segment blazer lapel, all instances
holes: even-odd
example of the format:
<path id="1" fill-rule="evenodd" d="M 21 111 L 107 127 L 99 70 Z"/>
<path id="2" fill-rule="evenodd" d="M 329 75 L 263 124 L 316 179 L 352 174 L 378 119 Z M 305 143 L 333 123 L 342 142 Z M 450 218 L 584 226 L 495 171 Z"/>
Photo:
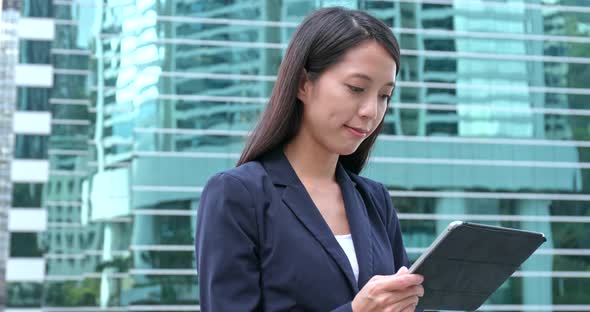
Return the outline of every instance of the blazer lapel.
<path id="1" fill-rule="evenodd" d="M 356 187 L 357 183 L 352 180 L 341 164 L 338 164 L 336 175 L 338 182 L 340 185 L 346 210 L 347 216 L 359 267 L 358 289 L 362 288 L 373 275 L 373 257 L 372 248 L 373 241 L 371 238 L 371 229 L 366 207 L 364 202 Z"/>
<path id="2" fill-rule="evenodd" d="M 295 186 L 288 186 L 283 193 L 283 200 L 285 203 L 316 239 L 340 267 L 341 271 L 345 274 L 354 293 L 358 293 L 358 286 L 353 273 L 352 268 L 348 259 L 332 232 L 306 191 Z"/>
<path id="3" fill-rule="evenodd" d="M 275 185 L 283 185 L 285 188 L 282 194 L 282 200 L 320 244 L 336 263 L 342 272 L 346 277 L 353 293 L 357 293 L 359 289 L 356 281 L 349 261 L 346 255 L 338 243 L 335 237 L 303 185 L 280 148 L 277 151 L 273 152 L 265 157 L 262 162 L 270 177 Z M 357 251 L 357 257 L 367 255 L 359 254 L 358 245 L 355 239 L 355 232 L 352 233 L 355 248 Z M 349 207 L 352 203 L 346 203 L 347 199 L 345 197 L 345 206 Z M 347 215 L 350 220 L 350 216 L 347 207 Z M 353 187 L 351 181 L 349 187 Z M 359 271 L 360 269 L 360 259 L 359 261 Z"/>

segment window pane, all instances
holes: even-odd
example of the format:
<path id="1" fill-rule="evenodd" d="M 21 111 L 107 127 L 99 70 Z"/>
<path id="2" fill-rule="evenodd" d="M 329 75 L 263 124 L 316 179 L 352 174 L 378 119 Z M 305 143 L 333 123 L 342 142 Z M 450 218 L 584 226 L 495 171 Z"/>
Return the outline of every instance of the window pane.
<path id="1" fill-rule="evenodd" d="M 10 235 L 10 257 L 20 258 L 37 257 L 43 257 L 43 250 L 41 246 L 41 242 L 38 233 L 18 232 L 12 232 Z"/>
<path id="2" fill-rule="evenodd" d="M 24 0 L 20 2 L 21 8 L 21 16 L 26 17 L 53 17 L 53 1 L 31 0 Z"/>
<path id="3" fill-rule="evenodd" d="M 16 109 L 19 111 L 48 111 L 49 107 L 50 89 L 45 88 L 41 88 L 19 87 L 18 90 L 17 105 Z"/>
<path id="4" fill-rule="evenodd" d="M 40 207 L 42 198 L 43 184 L 39 183 L 14 183 L 12 191 L 12 207 Z"/>
<path id="5" fill-rule="evenodd" d="M 48 159 L 48 136 L 42 135 L 21 135 L 17 134 L 15 137 L 14 155 L 16 159 Z"/>
<path id="6" fill-rule="evenodd" d="M 42 283 L 22 282 L 8 282 L 7 285 L 7 302 L 6 306 L 10 308 L 28 308 L 41 307 L 42 293 Z"/>
<path id="7" fill-rule="evenodd" d="M 20 40 L 20 64 L 50 64 L 50 56 L 51 42 L 46 41 Z"/>

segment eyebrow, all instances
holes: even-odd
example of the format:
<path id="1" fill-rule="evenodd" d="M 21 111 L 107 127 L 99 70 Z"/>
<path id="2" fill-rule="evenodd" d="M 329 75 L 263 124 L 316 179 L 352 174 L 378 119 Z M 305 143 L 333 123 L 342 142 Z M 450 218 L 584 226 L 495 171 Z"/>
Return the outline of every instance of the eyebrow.
<path id="1" fill-rule="evenodd" d="M 349 77 L 357 77 L 366 80 L 370 82 L 373 81 L 372 78 L 364 74 L 358 73 L 354 73 L 356 74 L 353 74 Z M 392 81 L 389 82 L 384 85 L 386 86 L 390 86 L 395 88 L 395 83 Z"/>

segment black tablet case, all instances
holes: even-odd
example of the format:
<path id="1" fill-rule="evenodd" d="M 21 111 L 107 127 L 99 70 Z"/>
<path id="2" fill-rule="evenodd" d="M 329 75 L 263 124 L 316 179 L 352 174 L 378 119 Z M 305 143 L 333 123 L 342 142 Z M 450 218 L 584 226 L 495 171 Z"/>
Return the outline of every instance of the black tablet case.
<path id="1" fill-rule="evenodd" d="M 429 310 L 460 310 L 473 311 L 480 307 L 488 297 L 510 277 L 519 267 L 546 239 L 542 233 L 538 233 L 463 222 L 459 225 L 448 229 L 450 231 L 425 260 L 413 273 L 424 275 L 423 285 L 425 293 L 418 303 L 418 308 Z"/>

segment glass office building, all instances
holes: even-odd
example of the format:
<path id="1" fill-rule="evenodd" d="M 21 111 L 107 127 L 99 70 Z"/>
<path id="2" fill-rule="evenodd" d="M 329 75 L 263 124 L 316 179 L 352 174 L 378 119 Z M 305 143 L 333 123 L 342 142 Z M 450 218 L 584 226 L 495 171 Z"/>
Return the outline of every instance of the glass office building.
<path id="1" fill-rule="evenodd" d="M 12 150 L 14 142 L 13 125 L 13 115 L 15 107 L 16 97 L 14 78 L 15 67 L 17 63 L 18 39 L 16 21 L 19 15 L 18 8 L 14 2 L 5 2 L 0 8 L 0 127 L 0 311 L 4 311 L 6 300 L 6 272 L 9 255 L 9 240 L 10 234 L 8 221 L 11 210 L 11 188 L 12 184 L 10 172 L 10 165 L 12 158 Z"/>
<path id="2" fill-rule="evenodd" d="M 7 222 L 2 222 L 0 231 L 6 231 L 8 239 L 3 239 L 2 257 L 6 259 L 5 274 L 2 279 L 3 286 L 1 290 L 3 294 L 2 304 L 9 312 L 15 307 L 34 307 L 41 305 L 41 293 L 45 266 L 43 251 L 40 247 L 40 239 L 46 227 L 47 215 L 39 196 L 48 177 L 47 143 L 50 131 L 50 113 L 47 108 L 39 105 L 41 103 L 35 95 L 50 90 L 52 77 L 51 68 L 48 49 L 51 39 L 48 35 L 52 30 L 50 20 L 38 21 L 21 17 L 21 1 L 11 0 L 2 2 L 2 64 L 1 115 L 2 139 L 0 149 L 2 164 L 0 168 L 1 184 L 1 205 L 7 212 Z M 45 26 L 42 32 L 36 26 Z"/>
<path id="3" fill-rule="evenodd" d="M 410 258 L 415 259 L 449 222 L 457 219 L 545 232 L 549 240 L 482 306 L 481 311 L 590 311 L 590 12 L 588 0 L 517 1 L 439 0 L 202 0 L 22 0 L 18 19 L 19 51 L 16 79 L 15 145 L 10 222 L 14 222 L 7 269 L 7 311 L 199 311 L 197 272 L 194 267 L 193 238 L 200 193 L 210 175 L 235 165 L 247 135 L 267 101 L 287 43 L 302 18 L 315 9 L 335 5 L 365 10 L 387 23 L 398 37 L 402 50 L 402 65 L 383 131 L 363 174 L 386 185 L 397 208 Z"/>

